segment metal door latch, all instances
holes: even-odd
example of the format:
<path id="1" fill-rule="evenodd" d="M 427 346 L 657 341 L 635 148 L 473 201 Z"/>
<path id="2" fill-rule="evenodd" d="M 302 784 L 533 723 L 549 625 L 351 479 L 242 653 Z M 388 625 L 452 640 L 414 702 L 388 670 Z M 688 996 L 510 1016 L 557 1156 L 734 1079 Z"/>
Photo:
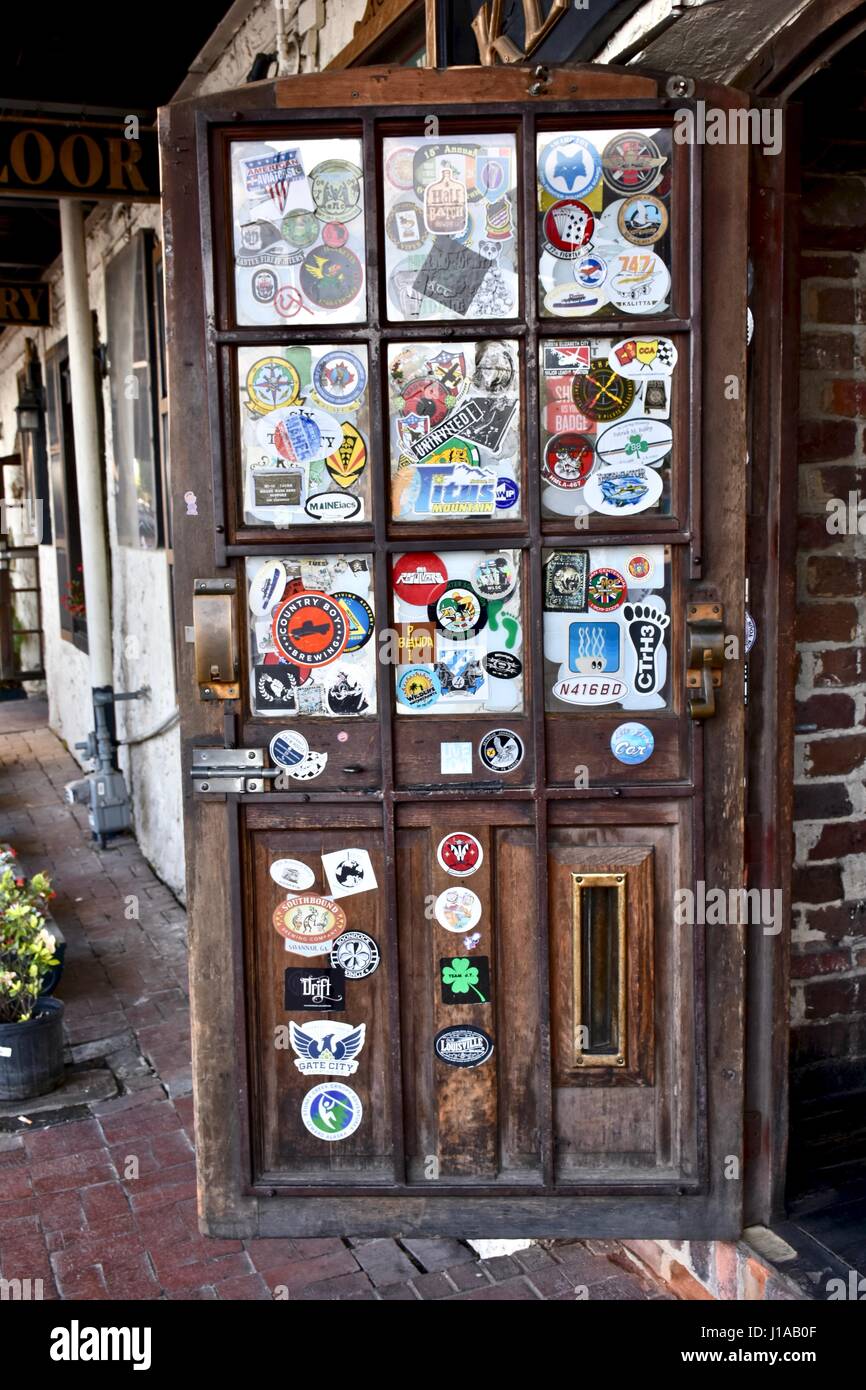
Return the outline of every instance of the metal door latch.
<path id="1" fill-rule="evenodd" d="M 193 779 L 193 790 L 198 793 L 260 793 L 264 791 L 266 782 L 278 776 L 279 768 L 265 768 L 265 749 L 235 749 L 215 747 L 193 748 L 193 764 L 190 773 Z"/>
<path id="2" fill-rule="evenodd" d="M 688 668 L 686 674 L 686 685 L 689 691 L 688 712 L 693 719 L 705 720 L 717 713 L 715 690 L 721 687 L 724 656 L 723 608 L 721 604 L 706 601 L 689 604 L 687 615 L 688 647 Z"/>
<path id="3" fill-rule="evenodd" d="M 239 663 L 237 638 L 234 617 L 234 602 L 236 587 L 234 578 L 219 579 L 196 579 L 194 583 L 193 609 L 196 675 L 201 701 L 237 700 L 240 694 L 238 678 Z"/>

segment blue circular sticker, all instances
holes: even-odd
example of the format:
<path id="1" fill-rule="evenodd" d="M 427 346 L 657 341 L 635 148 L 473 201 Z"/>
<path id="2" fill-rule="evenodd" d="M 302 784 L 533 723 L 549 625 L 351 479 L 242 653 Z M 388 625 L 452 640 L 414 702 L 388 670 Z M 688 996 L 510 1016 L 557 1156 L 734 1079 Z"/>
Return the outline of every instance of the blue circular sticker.
<path id="1" fill-rule="evenodd" d="M 397 697 L 400 702 L 410 708 L 417 709 L 424 709 L 436 702 L 441 694 L 441 686 L 438 678 L 431 668 L 418 665 L 407 668 L 397 679 Z"/>
<path id="2" fill-rule="evenodd" d="M 358 595 L 347 591 L 340 591 L 332 593 L 332 598 L 339 603 L 349 614 L 349 637 L 345 650 L 348 655 L 363 648 L 371 638 L 374 628 L 374 614 L 369 604 Z"/>
<path id="3" fill-rule="evenodd" d="M 361 362 L 353 353 L 334 351 L 326 354 L 319 360 L 314 369 L 314 385 L 319 396 L 329 404 L 341 406 L 348 406 L 354 403 L 363 392 L 366 385 L 366 370 Z"/>
<path id="4" fill-rule="evenodd" d="M 555 138 L 541 151 L 538 161 L 538 175 L 546 190 L 560 199 L 566 197 L 580 199 L 590 192 L 601 179 L 602 170 L 600 154 L 589 141 L 573 133 L 566 133 Z"/>
<path id="5" fill-rule="evenodd" d="M 638 765 L 648 760 L 654 751 L 654 738 L 650 728 L 640 723 L 627 722 L 620 725 L 615 729 L 611 737 L 610 745 L 615 758 L 623 764 Z"/>
<path id="6" fill-rule="evenodd" d="M 497 480 L 495 503 L 497 509 L 505 510 L 515 505 L 519 496 L 519 486 L 515 480 L 505 476 L 500 476 Z"/>

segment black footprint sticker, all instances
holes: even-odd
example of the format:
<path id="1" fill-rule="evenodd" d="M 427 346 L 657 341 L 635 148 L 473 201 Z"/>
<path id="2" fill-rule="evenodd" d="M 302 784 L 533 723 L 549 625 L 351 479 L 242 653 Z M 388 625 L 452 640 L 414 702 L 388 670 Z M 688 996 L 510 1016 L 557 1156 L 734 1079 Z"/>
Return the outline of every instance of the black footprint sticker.
<path id="1" fill-rule="evenodd" d="M 643 696 L 653 693 L 656 687 L 656 653 L 663 639 L 664 631 L 670 623 L 669 615 L 652 606 L 637 603 L 624 605 L 623 614 L 636 658 L 636 672 L 634 680 L 634 690 Z"/>

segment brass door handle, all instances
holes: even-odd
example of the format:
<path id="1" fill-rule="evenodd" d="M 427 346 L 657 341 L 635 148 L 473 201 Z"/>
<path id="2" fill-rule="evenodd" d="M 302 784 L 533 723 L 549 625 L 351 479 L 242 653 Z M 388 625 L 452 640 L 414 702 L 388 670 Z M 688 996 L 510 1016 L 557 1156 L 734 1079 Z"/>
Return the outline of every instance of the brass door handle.
<path id="1" fill-rule="evenodd" d="M 713 717 L 717 711 L 715 691 L 721 686 L 724 655 L 723 605 L 711 602 L 689 603 L 687 613 L 688 649 L 688 668 L 686 674 L 686 685 L 689 692 L 688 711 L 691 718 L 701 720 Z"/>

